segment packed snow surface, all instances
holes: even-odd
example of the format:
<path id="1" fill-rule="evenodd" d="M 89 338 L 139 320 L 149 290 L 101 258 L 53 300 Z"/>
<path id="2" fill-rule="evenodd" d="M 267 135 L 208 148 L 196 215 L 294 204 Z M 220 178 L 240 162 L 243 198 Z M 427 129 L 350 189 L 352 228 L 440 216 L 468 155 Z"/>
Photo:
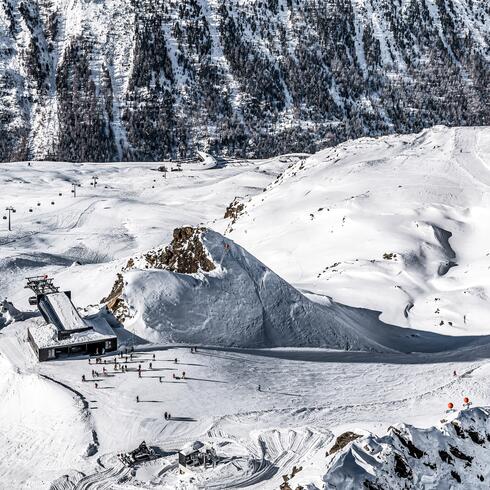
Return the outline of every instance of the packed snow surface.
<path id="1" fill-rule="evenodd" d="M 313 156 L 291 155 L 264 161 L 235 161 L 204 169 L 192 164 L 178 172 L 160 172 L 156 163 L 103 164 L 25 163 L 2 164 L 0 205 L 16 207 L 11 232 L 0 230 L 0 294 L 2 299 L 0 342 L 0 481 L 21 489 L 114 489 L 279 488 L 287 474 L 293 488 L 356 488 L 366 480 L 385 488 L 449 488 L 462 478 L 461 488 L 487 489 L 490 352 L 488 316 L 490 129 L 450 129 L 439 127 L 419 134 L 349 142 Z M 27 330 L 43 320 L 26 301 L 25 276 L 49 274 L 63 291 L 69 289 L 83 319 L 91 323 L 129 259 L 170 243 L 174 228 L 185 225 L 207 227 L 203 242 L 216 267 L 213 271 L 184 274 L 137 265 L 124 271 L 123 295 L 132 309 L 124 327 L 115 328 L 121 348 L 136 348 L 133 357 L 105 356 L 102 366 L 81 357 L 38 364 L 27 342 Z M 212 445 L 222 461 L 214 468 L 179 474 L 176 451 L 197 441 Z M 117 455 L 134 449 L 144 440 L 159 451 L 157 459 L 129 469 Z M 332 341 L 314 349 L 320 315 L 334 338 L 348 338 L 354 351 Z M 337 437 L 348 431 L 362 436 L 329 456 Z M 389 427 L 394 426 L 425 455 L 417 459 L 401 441 Z M 289 303 L 311 317 L 311 330 L 284 306 Z M 259 312 L 274 312 L 274 330 L 268 322 L 256 323 Z M 463 398 L 469 397 L 474 409 L 463 408 Z M 458 412 L 445 414 L 450 401 Z M 235 210 L 222 219 L 231 202 Z M 98 186 L 89 185 L 93 176 L 98 176 Z M 77 181 L 76 198 L 69 192 Z"/>

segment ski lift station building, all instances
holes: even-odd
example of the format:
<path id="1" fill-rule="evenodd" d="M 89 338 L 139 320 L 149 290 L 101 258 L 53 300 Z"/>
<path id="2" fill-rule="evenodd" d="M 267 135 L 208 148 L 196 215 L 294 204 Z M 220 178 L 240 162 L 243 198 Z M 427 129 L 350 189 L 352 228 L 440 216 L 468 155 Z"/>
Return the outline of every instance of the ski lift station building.
<path id="1" fill-rule="evenodd" d="M 60 292 L 58 287 L 54 286 L 52 280 L 44 276 L 29 279 L 26 287 L 32 289 L 36 295 L 29 300 L 31 304 L 36 304 L 46 323 L 30 327 L 28 331 L 28 340 L 40 362 L 56 358 L 63 355 L 79 355 L 83 354 L 98 355 L 117 350 L 117 338 L 108 322 L 103 318 L 97 315 L 85 318 L 81 317 L 72 302 L 70 292 Z"/>

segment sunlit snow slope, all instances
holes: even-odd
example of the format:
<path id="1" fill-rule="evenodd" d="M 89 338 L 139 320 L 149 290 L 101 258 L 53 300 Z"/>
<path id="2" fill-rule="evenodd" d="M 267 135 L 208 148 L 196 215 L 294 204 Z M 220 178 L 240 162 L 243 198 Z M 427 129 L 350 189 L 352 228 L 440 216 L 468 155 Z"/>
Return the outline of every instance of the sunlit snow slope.
<path id="1" fill-rule="evenodd" d="M 388 323 L 432 331 L 448 335 L 468 335 L 488 333 L 490 329 L 486 314 L 490 287 L 490 196 L 490 128 L 453 128 L 437 127 L 415 135 L 356 140 L 322 152 L 290 166 L 264 193 L 243 201 L 244 206 L 235 222 L 226 221 L 223 226 L 229 236 L 294 285 L 307 292 L 329 296 L 340 303 L 382 311 L 381 319 Z"/>

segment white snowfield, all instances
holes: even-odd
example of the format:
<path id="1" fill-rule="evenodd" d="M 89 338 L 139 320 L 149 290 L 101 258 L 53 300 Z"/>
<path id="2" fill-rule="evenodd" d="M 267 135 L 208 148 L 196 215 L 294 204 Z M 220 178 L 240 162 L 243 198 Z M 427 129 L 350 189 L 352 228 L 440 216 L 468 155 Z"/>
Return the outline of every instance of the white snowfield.
<path id="1" fill-rule="evenodd" d="M 488 319 L 490 287 L 490 128 L 452 128 L 437 127 L 418 134 L 352 141 L 324 151 L 292 166 L 261 194 L 244 201 L 245 209 L 235 224 L 224 222 L 220 230 L 228 230 L 227 235 L 300 290 L 330 297 L 337 302 L 382 312 L 381 318 L 385 323 L 453 336 L 490 334 L 490 323 Z"/>
<path id="2" fill-rule="evenodd" d="M 376 488 L 405 489 L 487 488 L 490 479 L 488 423 L 490 356 L 488 313 L 490 128 L 437 128 L 418 134 L 352 141 L 310 157 L 288 156 L 257 162 L 230 162 L 213 170 L 169 172 L 165 180 L 156 163 L 93 164 L 33 163 L 0 164 L 1 206 L 14 205 L 13 232 L 0 229 L 0 296 L 7 299 L 0 316 L 0 487 L 38 490 L 251 488 L 277 490 L 288 474 L 291 487 L 342 489 Z M 41 321 L 28 303 L 25 276 L 51 274 L 61 290 L 70 290 L 85 322 L 98 322 L 95 314 L 129 259 L 170 242 L 174 227 L 204 224 L 209 230 L 202 239 L 217 268 L 213 272 L 186 275 L 141 268 L 124 272 L 124 293 L 134 317 L 116 331 L 122 346 L 137 346 L 126 373 L 114 368 L 114 356 L 107 356 L 105 365 L 91 365 L 82 357 L 38 364 L 26 340 L 27 329 Z M 175 451 L 198 440 L 212 445 L 222 459 L 217 467 L 179 475 Z M 160 458 L 132 469 L 123 465 L 117 454 L 135 449 L 143 441 L 158 449 Z M 226 208 L 238 195 L 246 206 L 234 224 L 222 218 Z M 327 457 L 337 437 L 348 430 L 363 437 Z M 425 456 L 409 450 L 389 428 L 403 422 L 399 429 Z M 458 427 L 440 422 L 450 401 L 455 404 Z M 75 199 L 69 193 L 73 181 L 82 182 Z M 463 397 L 469 397 L 476 410 L 463 410 Z M 100 178 L 96 189 L 88 183 L 94 174 Z M 270 321 L 258 321 L 263 313 L 272 314 Z M 223 256 L 225 242 L 231 250 Z M 188 347 L 198 344 L 197 354 Z"/>

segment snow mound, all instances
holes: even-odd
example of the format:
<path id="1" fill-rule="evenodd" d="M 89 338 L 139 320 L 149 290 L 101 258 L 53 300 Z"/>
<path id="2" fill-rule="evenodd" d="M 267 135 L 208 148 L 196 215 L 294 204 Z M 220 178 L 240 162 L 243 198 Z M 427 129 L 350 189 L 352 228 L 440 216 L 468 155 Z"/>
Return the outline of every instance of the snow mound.
<path id="1" fill-rule="evenodd" d="M 487 488 L 490 477 L 490 469 L 488 465 L 488 457 L 490 446 L 490 409 L 487 407 L 467 409 L 452 415 L 449 420 L 443 421 L 440 426 L 423 429 L 403 424 L 391 427 L 386 435 L 379 437 L 371 434 L 357 439 L 329 458 L 327 471 L 323 478 L 326 490 L 342 488 L 346 490 L 363 488 L 374 490 L 383 488 L 398 489 L 427 489 L 452 488 L 463 481 L 466 488 L 482 489 Z"/>
<path id="2" fill-rule="evenodd" d="M 117 317 L 122 308 L 126 313 L 126 326 L 145 339 L 155 342 L 176 342 L 239 347 L 317 346 L 345 349 L 374 349 L 380 346 L 368 340 L 357 328 L 357 322 L 334 306 L 322 305 L 312 302 L 241 247 L 212 230 L 185 228 L 175 230 L 172 245 L 130 260 L 120 275 L 111 294 L 105 300 L 110 308 L 115 306 Z"/>

